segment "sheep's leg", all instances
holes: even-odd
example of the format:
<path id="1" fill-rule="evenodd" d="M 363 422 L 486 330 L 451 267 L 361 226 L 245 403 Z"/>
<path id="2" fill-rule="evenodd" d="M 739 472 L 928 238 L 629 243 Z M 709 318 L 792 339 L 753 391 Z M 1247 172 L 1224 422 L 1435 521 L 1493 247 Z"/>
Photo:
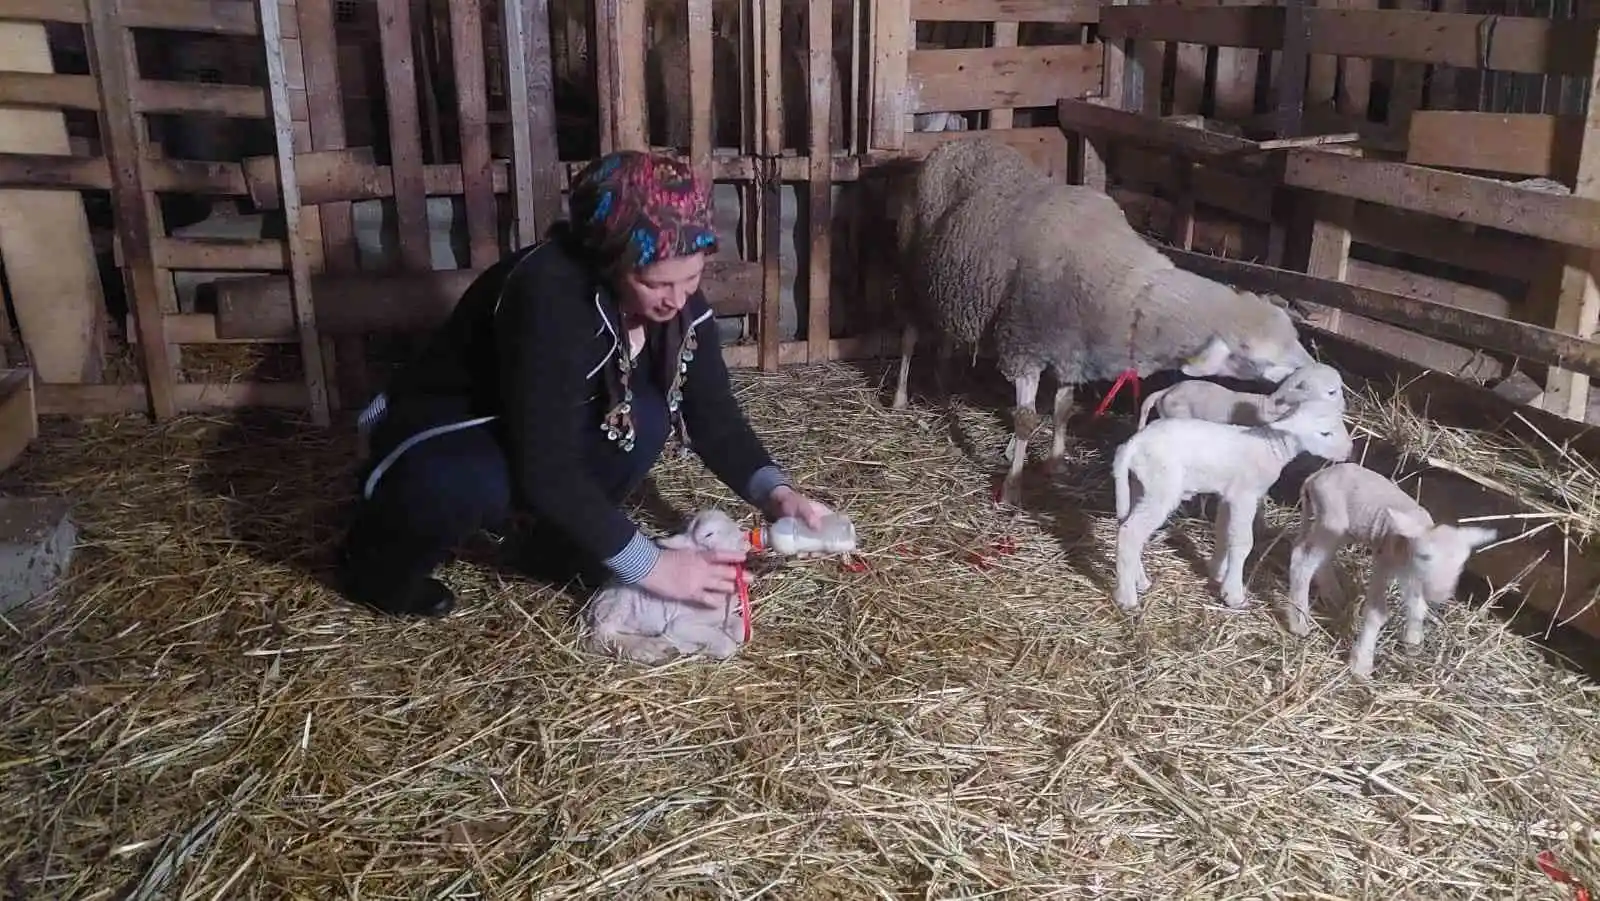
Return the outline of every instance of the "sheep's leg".
<path id="1" fill-rule="evenodd" d="M 1069 384 L 1061 384 L 1055 392 L 1053 412 L 1053 437 L 1051 449 L 1047 459 L 1052 466 L 1059 467 L 1064 459 L 1066 436 L 1065 424 L 1074 401 L 1074 387 Z"/>
<path id="2" fill-rule="evenodd" d="M 891 409 L 904 409 L 908 404 L 908 383 L 910 364 L 914 349 L 918 339 L 918 330 L 914 324 L 908 323 L 902 328 L 901 343 L 901 357 L 899 367 L 897 388 L 891 405 Z"/>
<path id="3" fill-rule="evenodd" d="M 1013 433 L 1009 450 L 1010 466 L 1002 484 L 1000 501 L 1007 504 L 1016 504 L 1021 474 L 1026 458 L 1028 439 L 1038 426 L 1038 415 L 1034 408 L 1037 400 L 1041 370 L 1035 369 L 1019 375 L 1013 380 L 1016 402 L 1013 411 Z"/>
<path id="4" fill-rule="evenodd" d="M 1286 627 L 1291 634 L 1304 637 L 1310 631 L 1310 593 L 1313 585 L 1332 562 L 1339 536 L 1328 534 L 1325 530 L 1312 526 L 1305 530 L 1292 550 L 1289 569 L 1289 589 L 1285 611 Z"/>
<path id="5" fill-rule="evenodd" d="M 1227 570 L 1228 562 L 1229 543 L 1227 537 L 1229 508 L 1219 497 L 1212 522 L 1213 551 L 1207 566 L 1207 572 L 1212 581 L 1220 585 Z M 1209 495 L 1201 497 L 1201 505 L 1205 503 Z"/>
<path id="6" fill-rule="evenodd" d="M 1178 506 L 1165 495 L 1159 495 L 1148 487 L 1119 527 L 1116 542 L 1116 582 L 1114 600 L 1118 607 L 1126 612 L 1133 612 L 1139 607 L 1139 594 L 1149 587 L 1149 580 L 1143 564 L 1143 551 L 1150 538 Z"/>
<path id="7" fill-rule="evenodd" d="M 1406 654 L 1416 654 L 1420 652 L 1424 634 L 1424 628 L 1427 611 L 1427 604 L 1420 585 L 1414 578 L 1405 582 L 1401 597 L 1404 617 L 1402 636 L 1402 648 Z"/>
<path id="8" fill-rule="evenodd" d="M 1225 604 L 1233 609 L 1242 608 L 1246 603 L 1244 580 L 1245 563 L 1253 545 L 1255 513 L 1259 506 L 1259 497 L 1255 495 L 1245 496 L 1224 497 L 1222 504 L 1227 520 L 1225 536 L 1226 548 L 1223 561 L 1221 595 Z"/>
<path id="9" fill-rule="evenodd" d="M 1356 678 L 1364 680 L 1372 673 L 1375 647 L 1379 632 L 1389 617 L 1387 596 L 1392 574 L 1386 566 L 1375 562 L 1367 584 L 1363 605 L 1361 622 L 1350 653 L 1349 669 Z"/>

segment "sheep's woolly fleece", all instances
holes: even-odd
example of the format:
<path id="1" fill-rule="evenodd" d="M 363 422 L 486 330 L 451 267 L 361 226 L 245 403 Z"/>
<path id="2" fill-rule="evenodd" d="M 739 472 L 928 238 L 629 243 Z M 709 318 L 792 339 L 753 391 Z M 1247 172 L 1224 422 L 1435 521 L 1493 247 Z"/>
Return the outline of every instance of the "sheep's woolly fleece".
<path id="1" fill-rule="evenodd" d="M 798 477 L 855 517 L 867 552 L 860 573 L 823 560 L 792 563 L 757 577 L 754 644 L 722 666 L 684 660 L 652 672 L 579 654 L 569 599 L 468 561 L 443 571 L 464 604 L 444 622 L 395 622 L 344 606 L 305 569 L 325 559 L 352 485 L 349 431 L 189 416 L 158 428 L 133 418 L 70 426 L 53 423 L 4 483 L 10 491 L 77 497 L 84 544 L 69 585 L 4 627 L 0 870 L 12 896 L 64 898 L 613 898 L 1150 897 L 1571 897 L 1535 865 L 1539 853 L 1600 888 L 1594 817 L 1600 809 L 1600 696 L 1481 610 L 1453 607 L 1411 660 L 1381 642 L 1373 688 L 1353 685 L 1342 666 L 1346 630 L 1324 616 L 1308 640 L 1290 641 L 1269 612 L 1224 616 L 1195 569 L 1210 530 L 1176 518 L 1148 549 L 1155 585 L 1142 618 L 1130 622 L 1112 609 L 1105 584 L 1112 546 L 1107 443 L 1083 431 L 1064 474 L 1029 478 L 1024 513 L 1001 512 L 988 499 L 1009 429 L 991 401 L 888 412 L 880 373 L 833 365 L 735 376 L 754 421 Z M 734 499 L 691 460 L 666 463 L 658 483 L 679 511 Z M 1259 596 L 1280 597 L 1289 541 L 1264 536 L 1249 582 Z M 1270 510 L 1270 529 L 1292 526 L 1292 514 Z"/>

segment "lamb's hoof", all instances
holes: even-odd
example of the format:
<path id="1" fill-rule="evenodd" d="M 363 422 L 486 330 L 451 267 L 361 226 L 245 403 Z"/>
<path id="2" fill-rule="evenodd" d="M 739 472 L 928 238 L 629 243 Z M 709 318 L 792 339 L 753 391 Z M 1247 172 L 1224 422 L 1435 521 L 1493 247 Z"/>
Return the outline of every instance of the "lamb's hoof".
<path id="1" fill-rule="evenodd" d="M 1060 454 L 1053 453 L 1046 457 L 1045 464 L 1048 471 L 1057 475 L 1065 473 L 1068 467 L 1067 460 L 1064 453 Z"/>
<path id="2" fill-rule="evenodd" d="M 1310 634 L 1310 623 L 1308 618 L 1301 615 L 1297 612 L 1291 612 L 1285 615 L 1285 627 L 1290 634 L 1302 639 Z"/>
<path id="3" fill-rule="evenodd" d="M 1419 656 L 1422 652 L 1423 646 L 1422 641 L 1419 639 L 1414 641 L 1402 640 L 1399 647 L 1405 656 L 1413 658 Z"/>
<path id="4" fill-rule="evenodd" d="M 1136 588 L 1141 593 L 1148 591 L 1152 586 L 1152 581 L 1147 572 L 1141 570 L 1136 579 Z"/>
<path id="5" fill-rule="evenodd" d="M 1015 480 L 1008 477 L 1001 482 L 995 497 L 997 503 L 1004 506 L 1017 506 L 1020 500 L 1020 487 Z"/>
<path id="6" fill-rule="evenodd" d="M 1127 591 L 1123 589 L 1119 589 L 1113 592 L 1112 599 L 1116 607 L 1125 614 L 1133 614 L 1137 612 L 1140 605 L 1137 593 Z"/>
<path id="7" fill-rule="evenodd" d="M 1247 604 L 1247 597 L 1243 588 L 1236 586 L 1227 586 L 1221 590 L 1221 599 L 1228 608 L 1235 610 L 1243 609 Z"/>
<path id="8" fill-rule="evenodd" d="M 905 396 L 897 394 L 892 400 L 890 405 L 890 409 L 895 410 L 904 410 L 908 405 L 908 400 Z"/>
<path id="9" fill-rule="evenodd" d="M 1369 682 L 1372 674 L 1373 666 L 1371 661 L 1352 660 L 1349 665 L 1349 671 L 1354 680 L 1361 683 Z"/>

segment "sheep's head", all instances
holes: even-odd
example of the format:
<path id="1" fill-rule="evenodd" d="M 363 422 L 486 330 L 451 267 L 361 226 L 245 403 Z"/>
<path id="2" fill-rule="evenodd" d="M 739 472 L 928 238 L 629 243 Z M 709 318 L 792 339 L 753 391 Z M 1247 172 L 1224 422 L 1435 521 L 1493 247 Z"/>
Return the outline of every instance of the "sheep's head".
<path id="1" fill-rule="evenodd" d="M 1478 526 L 1432 525 L 1410 512 L 1390 509 L 1386 511 L 1388 540 L 1400 545 L 1400 559 L 1406 560 L 1411 574 L 1421 586 L 1425 600 L 1432 606 L 1442 605 L 1453 596 L 1466 561 L 1474 551 L 1495 541 L 1499 535 L 1495 530 Z"/>
<path id="2" fill-rule="evenodd" d="M 724 512 L 714 509 L 708 509 L 699 512 L 693 517 L 685 530 L 662 540 L 661 545 L 670 549 L 680 549 L 699 548 L 705 550 L 722 550 L 739 551 L 748 547 L 748 534 L 739 524 Z"/>
<path id="3" fill-rule="evenodd" d="M 1344 422 L 1342 405 L 1319 400 L 1311 400 L 1299 404 L 1287 415 L 1270 424 L 1271 428 L 1297 436 L 1304 451 L 1335 463 L 1349 460 L 1353 452 L 1353 440 Z"/>
<path id="4" fill-rule="evenodd" d="M 1296 370 L 1316 362 L 1301 344 L 1293 320 L 1285 309 L 1264 298 L 1241 291 L 1240 296 L 1257 308 L 1255 314 L 1213 333 L 1206 345 L 1182 366 L 1183 373 L 1191 377 L 1211 377 L 1218 376 L 1281 382 Z"/>
<path id="5" fill-rule="evenodd" d="M 1285 415 L 1297 407 L 1307 402 L 1316 401 L 1342 406 L 1344 402 L 1344 385 L 1340 373 L 1332 367 L 1321 363 L 1314 363 L 1297 370 L 1281 383 L 1269 397 L 1268 412 L 1276 418 Z"/>

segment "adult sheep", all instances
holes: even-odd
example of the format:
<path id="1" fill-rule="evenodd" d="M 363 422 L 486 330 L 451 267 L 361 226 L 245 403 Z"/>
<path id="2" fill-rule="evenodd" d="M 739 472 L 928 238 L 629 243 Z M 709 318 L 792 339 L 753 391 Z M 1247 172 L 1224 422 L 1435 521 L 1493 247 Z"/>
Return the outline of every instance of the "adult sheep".
<path id="1" fill-rule="evenodd" d="M 894 197 L 902 282 L 909 293 L 895 408 L 904 408 L 910 359 L 920 326 L 969 347 L 991 337 L 1001 372 L 1016 387 L 1009 469 L 1000 498 L 1013 503 L 1029 437 L 1039 422 L 1035 408 L 1042 372 L 1050 368 L 1060 385 L 1055 395 L 1052 464 L 1064 456 L 1064 427 L 1076 384 L 1117 378 L 1130 370 L 1139 378 L 1178 367 L 1189 377 L 1222 376 L 1278 382 L 1313 359 L 1301 345 L 1291 316 L 1276 303 L 1180 269 L 1132 229 L 1119 205 L 1098 189 L 1052 182 L 1017 149 L 988 137 L 945 142 L 929 153 L 907 186 Z"/>

